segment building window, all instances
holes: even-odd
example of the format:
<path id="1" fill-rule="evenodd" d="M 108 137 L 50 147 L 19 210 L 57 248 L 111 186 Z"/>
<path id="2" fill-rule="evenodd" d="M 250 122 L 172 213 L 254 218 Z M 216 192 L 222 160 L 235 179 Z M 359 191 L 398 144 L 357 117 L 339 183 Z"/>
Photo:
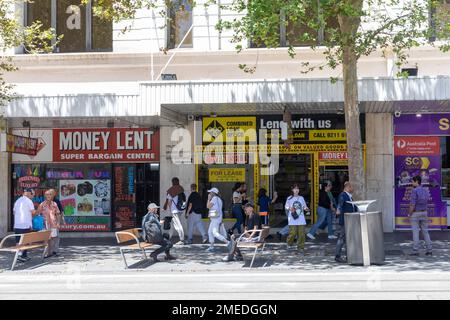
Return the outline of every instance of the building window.
<path id="1" fill-rule="evenodd" d="M 35 21 L 39 21 L 43 24 L 43 28 L 54 28 L 58 36 L 63 35 L 62 40 L 56 45 L 55 52 L 60 53 L 79 52 L 102 51 L 112 51 L 112 22 L 103 20 L 93 15 L 91 5 L 81 5 L 80 1 L 72 0 L 35 0 L 32 2 L 28 2 L 26 10 L 26 21 L 27 25 L 31 25 Z"/>
<path id="2" fill-rule="evenodd" d="M 191 28 L 193 24 L 193 4 L 192 0 L 173 0 L 170 4 L 168 11 L 169 22 L 168 25 L 168 48 L 173 49 L 178 47 L 183 48 L 193 48 L 193 33 Z"/>
<path id="3" fill-rule="evenodd" d="M 439 0 L 436 4 L 431 7 L 430 14 L 430 20 L 431 28 L 433 33 L 431 36 L 430 41 L 443 40 L 450 39 L 450 31 L 448 30 L 448 26 L 450 23 L 450 0 Z"/>

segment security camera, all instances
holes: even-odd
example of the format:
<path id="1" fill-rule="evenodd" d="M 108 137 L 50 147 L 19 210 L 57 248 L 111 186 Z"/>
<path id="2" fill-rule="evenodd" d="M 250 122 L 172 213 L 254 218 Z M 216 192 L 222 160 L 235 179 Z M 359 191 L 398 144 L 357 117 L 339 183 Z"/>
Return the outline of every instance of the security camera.
<path id="1" fill-rule="evenodd" d="M 195 120 L 195 116 L 191 114 L 190 113 L 187 117 L 188 121 L 194 121 Z"/>
<path id="2" fill-rule="evenodd" d="M 401 116 L 401 111 L 395 111 L 394 114 L 395 117 L 398 118 Z"/>

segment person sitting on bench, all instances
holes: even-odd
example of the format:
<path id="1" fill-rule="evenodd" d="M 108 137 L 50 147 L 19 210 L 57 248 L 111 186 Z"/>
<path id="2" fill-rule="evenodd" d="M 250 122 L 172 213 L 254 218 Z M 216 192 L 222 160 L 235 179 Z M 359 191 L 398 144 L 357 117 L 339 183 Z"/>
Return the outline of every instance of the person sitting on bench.
<path id="1" fill-rule="evenodd" d="M 172 260 L 177 259 L 169 253 L 173 245 L 170 240 L 165 238 L 163 234 L 161 226 L 164 222 L 159 220 L 160 216 L 158 212 L 159 207 L 154 203 L 150 203 L 148 207 L 148 213 L 144 217 L 142 223 L 142 227 L 143 237 L 146 242 L 151 243 L 157 245 L 161 246 L 149 255 L 155 260 L 153 261 L 158 262 L 157 256 L 164 251 L 166 253 L 165 260 Z"/>
<path id="2" fill-rule="evenodd" d="M 240 236 L 239 242 L 256 242 L 260 241 L 260 233 L 256 230 L 261 230 L 262 226 L 261 218 L 259 214 L 255 212 L 253 203 L 248 202 L 244 207 L 245 213 L 247 217 L 247 223 L 243 235 Z M 231 240 L 233 243 L 232 248 L 227 257 L 222 260 L 227 261 L 232 261 L 235 259 L 242 262 L 243 258 L 241 252 L 237 245 L 237 241 L 234 235 L 232 235 Z"/>

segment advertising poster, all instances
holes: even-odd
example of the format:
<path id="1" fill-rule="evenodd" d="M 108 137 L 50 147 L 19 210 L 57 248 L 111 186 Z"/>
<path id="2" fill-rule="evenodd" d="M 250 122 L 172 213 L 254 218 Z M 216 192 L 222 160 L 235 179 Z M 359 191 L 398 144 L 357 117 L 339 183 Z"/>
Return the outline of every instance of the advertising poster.
<path id="1" fill-rule="evenodd" d="M 133 166 L 118 165 L 114 168 L 115 186 L 114 210 L 115 214 L 115 218 L 114 223 L 115 229 L 126 229 L 135 227 L 135 221 L 136 219 L 135 214 L 136 210 L 135 191 L 135 167 Z"/>
<path id="2" fill-rule="evenodd" d="M 59 187 L 60 201 L 63 207 L 66 224 L 61 230 L 65 231 L 106 231 L 110 229 L 111 185 L 110 180 L 59 180 Z"/>
<path id="3" fill-rule="evenodd" d="M 411 227 L 408 213 L 412 189 L 412 178 L 417 175 L 421 176 L 422 180 L 422 186 L 428 188 L 431 196 L 428 206 L 428 212 L 430 228 L 437 228 L 446 227 L 446 208 L 441 199 L 441 193 L 440 189 L 441 183 L 441 165 L 439 137 L 396 137 L 394 141 L 395 159 L 395 164 L 394 164 L 396 181 L 395 182 L 395 224 L 397 229 L 408 229 Z"/>

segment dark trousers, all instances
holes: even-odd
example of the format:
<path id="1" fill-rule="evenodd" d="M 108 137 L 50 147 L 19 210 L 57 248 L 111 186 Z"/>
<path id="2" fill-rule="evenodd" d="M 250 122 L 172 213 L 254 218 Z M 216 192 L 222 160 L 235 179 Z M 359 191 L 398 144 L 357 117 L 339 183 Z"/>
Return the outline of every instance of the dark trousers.
<path id="1" fill-rule="evenodd" d="M 240 235 L 241 233 L 241 225 L 245 224 L 244 223 L 244 215 L 243 211 L 242 206 L 241 204 L 234 204 L 232 208 L 232 212 L 237 221 L 236 222 L 231 229 L 233 232 L 236 228 L 238 232 Z"/>
<path id="2" fill-rule="evenodd" d="M 31 229 L 14 229 L 14 233 L 17 234 L 23 234 L 30 233 L 31 231 Z M 27 251 L 25 250 L 26 251 L 22 251 L 21 256 L 23 257 L 27 257 Z M 17 245 L 20 241 L 20 236 L 15 236 L 16 243 Z"/>
<path id="3" fill-rule="evenodd" d="M 159 242 L 153 244 L 160 245 L 160 248 L 157 249 L 151 253 L 151 256 L 157 256 L 163 252 L 165 252 L 165 253 L 167 257 L 170 253 L 170 250 L 172 247 L 173 246 L 171 241 L 165 238 L 164 238 Z"/>
<path id="4" fill-rule="evenodd" d="M 346 242 L 345 225 L 338 225 L 337 229 L 338 237 L 337 243 L 336 246 L 336 257 L 341 257 L 341 253 L 344 246 L 345 246 Z"/>

